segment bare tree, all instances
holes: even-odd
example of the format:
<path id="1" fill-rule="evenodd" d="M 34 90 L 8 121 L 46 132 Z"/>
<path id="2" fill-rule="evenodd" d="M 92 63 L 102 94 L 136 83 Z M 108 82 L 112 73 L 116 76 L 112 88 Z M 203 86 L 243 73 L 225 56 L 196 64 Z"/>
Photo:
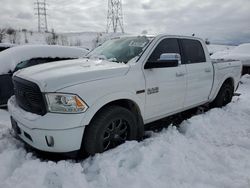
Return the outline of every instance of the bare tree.
<path id="1" fill-rule="evenodd" d="M 8 28 L 6 32 L 9 36 L 9 39 L 10 43 L 16 43 L 16 40 L 17 34 L 16 30 L 12 28 Z"/>
<path id="2" fill-rule="evenodd" d="M 4 28 L 5 29 L 0 29 L 0 44 L 2 42 L 6 34 L 6 29 Z"/>
<path id="3" fill-rule="evenodd" d="M 75 44 L 75 46 L 81 46 L 82 44 L 80 39 L 78 38 L 77 37 Z"/>
<path id="4" fill-rule="evenodd" d="M 53 41 L 52 36 L 47 36 L 45 39 L 45 40 L 48 45 L 52 45 L 53 43 Z"/>
<path id="5" fill-rule="evenodd" d="M 27 29 L 22 29 L 22 31 L 24 34 L 25 39 L 25 43 L 28 43 L 27 34 Z"/>
<path id="6" fill-rule="evenodd" d="M 69 44 L 67 36 L 61 35 L 58 37 L 58 42 L 60 42 L 60 44 L 64 46 L 68 46 Z"/>
<path id="7" fill-rule="evenodd" d="M 98 46 L 102 43 L 101 41 L 102 33 L 97 33 L 96 39 L 95 37 L 93 40 L 93 46 L 94 48 Z"/>
<path id="8" fill-rule="evenodd" d="M 58 42 L 58 35 L 55 33 L 53 29 L 52 30 L 52 31 L 51 35 L 46 37 L 45 39 L 47 44 L 52 45 L 56 45 Z"/>

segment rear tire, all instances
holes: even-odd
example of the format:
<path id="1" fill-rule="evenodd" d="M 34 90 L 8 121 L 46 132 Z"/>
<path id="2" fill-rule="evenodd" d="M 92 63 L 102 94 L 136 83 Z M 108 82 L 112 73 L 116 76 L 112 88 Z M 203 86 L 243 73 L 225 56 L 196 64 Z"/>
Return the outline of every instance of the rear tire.
<path id="1" fill-rule="evenodd" d="M 109 106 L 104 108 L 99 112 L 97 114 L 88 126 L 85 128 L 83 140 L 84 148 L 85 152 L 89 155 L 93 155 L 97 153 L 101 153 L 105 151 L 113 148 L 123 143 L 127 140 L 133 140 L 137 139 L 137 123 L 135 115 L 131 112 L 125 108 L 118 106 Z"/>
<path id="2" fill-rule="evenodd" d="M 232 101 L 233 94 L 234 90 L 234 86 L 233 88 L 232 84 L 228 83 L 224 83 L 221 88 L 215 99 L 211 104 L 212 107 L 221 107 L 226 105 Z"/>

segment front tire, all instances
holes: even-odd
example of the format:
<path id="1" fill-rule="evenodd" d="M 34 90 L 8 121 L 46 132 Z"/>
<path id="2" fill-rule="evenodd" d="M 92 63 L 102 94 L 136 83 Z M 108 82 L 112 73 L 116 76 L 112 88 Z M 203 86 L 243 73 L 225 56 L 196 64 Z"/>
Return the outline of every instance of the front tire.
<path id="1" fill-rule="evenodd" d="M 228 83 L 224 83 L 221 88 L 215 99 L 211 104 L 212 107 L 222 107 L 226 105 L 232 101 L 233 94 L 234 90 L 234 86 L 233 88 L 232 84 Z"/>
<path id="2" fill-rule="evenodd" d="M 93 155 L 97 153 L 101 153 L 105 151 L 113 148 L 123 143 L 127 140 L 135 140 L 137 136 L 137 123 L 135 115 L 131 112 L 125 108 L 118 106 L 109 106 L 104 108 L 99 112 L 97 114 L 91 122 L 86 128 L 84 134 L 83 141 L 85 153 L 86 151 L 88 155 Z"/>

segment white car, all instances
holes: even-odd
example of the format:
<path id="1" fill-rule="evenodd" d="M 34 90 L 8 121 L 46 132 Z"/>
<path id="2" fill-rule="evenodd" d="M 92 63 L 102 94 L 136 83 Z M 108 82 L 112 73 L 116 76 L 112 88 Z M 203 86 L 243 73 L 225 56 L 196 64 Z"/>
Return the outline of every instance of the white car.
<path id="1" fill-rule="evenodd" d="M 85 49 L 75 47 L 71 47 L 55 45 L 21 45 L 23 46 L 18 46 L 10 48 L 5 50 L 0 53 L 0 106 L 6 106 L 8 100 L 14 93 L 13 87 L 12 78 L 13 73 L 21 69 L 40 64 L 47 63 L 54 61 L 66 60 L 79 58 L 84 56 L 89 52 Z"/>
<path id="2" fill-rule="evenodd" d="M 90 155 L 108 150 L 128 140 L 140 139 L 144 133 L 144 126 L 153 121 L 208 103 L 218 107 L 225 105 L 230 102 L 237 87 L 241 76 L 242 63 L 238 61 L 225 61 L 212 62 L 203 40 L 193 37 L 159 35 L 155 37 L 134 36 L 119 37 L 106 42 L 89 53 L 86 59 L 57 62 L 46 65 L 40 65 L 19 71 L 14 75 L 13 79 L 16 95 L 9 100 L 8 105 L 13 127 L 19 138 L 29 145 L 39 150 L 54 153 L 79 153 L 84 152 Z"/>

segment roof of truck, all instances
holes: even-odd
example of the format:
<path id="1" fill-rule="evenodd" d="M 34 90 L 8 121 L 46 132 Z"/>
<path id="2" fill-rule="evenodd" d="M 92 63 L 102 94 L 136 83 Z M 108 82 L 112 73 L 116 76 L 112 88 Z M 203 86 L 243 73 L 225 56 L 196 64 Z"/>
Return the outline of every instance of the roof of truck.
<path id="1" fill-rule="evenodd" d="M 82 48 L 53 45 L 20 45 L 22 46 L 18 46 L 11 48 L 10 48 L 0 53 L 0 74 L 7 73 L 14 70 L 17 64 L 21 62 L 22 61 L 28 60 L 34 58 L 49 58 L 47 57 L 55 58 L 59 57 L 60 58 L 79 58 L 85 56 L 88 51 Z"/>

